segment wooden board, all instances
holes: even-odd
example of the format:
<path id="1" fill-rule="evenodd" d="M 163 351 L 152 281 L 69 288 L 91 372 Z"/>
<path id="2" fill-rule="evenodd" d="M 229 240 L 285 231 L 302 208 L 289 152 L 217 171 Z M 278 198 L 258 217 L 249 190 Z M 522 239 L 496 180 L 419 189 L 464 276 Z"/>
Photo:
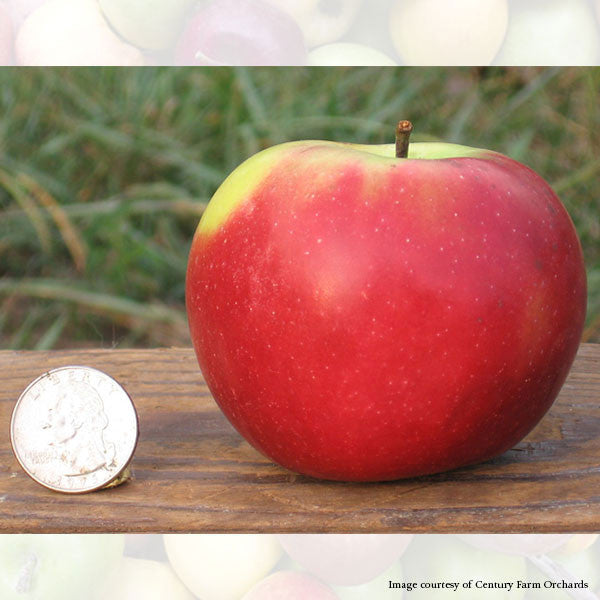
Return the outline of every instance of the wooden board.
<path id="1" fill-rule="evenodd" d="M 534 432 L 515 448 L 492 462 L 436 476 L 384 484 L 349 484 L 320 482 L 291 473 L 269 462 L 241 439 L 216 407 L 202 378 L 191 349 L 78 351 L 74 352 L 0 352 L 0 532 L 506 532 L 579 532 L 600 531 L 600 345 L 582 345 L 570 376 L 553 408 Z M 12 453 L 8 434 L 10 417 L 17 398 L 30 381 L 48 369 L 71 364 L 94 366 L 106 372 L 125 385 L 139 410 L 141 438 L 132 464 L 134 479 L 117 488 L 80 496 L 68 496 L 52 492 L 36 484 L 22 471 Z"/>

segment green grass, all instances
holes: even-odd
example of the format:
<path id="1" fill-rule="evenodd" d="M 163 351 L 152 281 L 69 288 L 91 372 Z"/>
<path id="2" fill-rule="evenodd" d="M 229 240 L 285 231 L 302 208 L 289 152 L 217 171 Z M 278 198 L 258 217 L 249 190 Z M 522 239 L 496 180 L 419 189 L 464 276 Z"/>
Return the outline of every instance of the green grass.
<path id="1" fill-rule="evenodd" d="M 555 187 L 574 220 L 583 245 L 589 277 L 589 313 L 585 339 L 600 341 L 600 69 L 341 69 L 146 69 L 5 69 L 0 72 L 0 347 L 17 349 L 95 346 L 112 347 L 188 344 L 184 305 L 184 279 L 188 248 L 203 207 L 222 180 L 241 161 L 264 147 L 288 140 L 312 138 L 373 143 L 390 142 L 396 120 L 409 117 L 415 124 L 414 140 L 438 139 L 498 150 L 530 165 Z"/>

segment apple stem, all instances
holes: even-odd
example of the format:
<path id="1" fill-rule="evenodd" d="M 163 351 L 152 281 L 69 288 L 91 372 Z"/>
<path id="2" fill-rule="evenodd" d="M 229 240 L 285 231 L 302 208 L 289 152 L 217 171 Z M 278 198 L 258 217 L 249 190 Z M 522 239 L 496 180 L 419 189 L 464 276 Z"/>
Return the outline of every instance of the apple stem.
<path id="1" fill-rule="evenodd" d="M 406 120 L 403 120 L 398 123 L 396 130 L 396 158 L 408 158 L 408 152 L 410 136 L 413 130 L 413 126 L 411 122 Z"/>

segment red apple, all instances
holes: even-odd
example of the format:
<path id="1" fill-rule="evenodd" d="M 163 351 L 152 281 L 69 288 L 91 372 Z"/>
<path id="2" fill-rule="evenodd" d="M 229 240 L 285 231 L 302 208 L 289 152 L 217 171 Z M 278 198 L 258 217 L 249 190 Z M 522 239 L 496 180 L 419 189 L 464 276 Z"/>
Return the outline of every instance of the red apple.
<path id="1" fill-rule="evenodd" d="M 11 64 L 12 60 L 13 30 L 12 20 L 4 5 L 0 3 L 0 65 L 6 66 Z"/>
<path id="2" fill-rule="evenodd" d="M 207 5 L 203 5 L 191 18 L 178 43 L 175 58 L 176 64 L 187 65 L 297 65 L 306 63 L 306 48 L 302 32 L 292 17 L 275 6 L 263 0 L 214 0 Z"/>
<path id="3" fill-rule="evenodd" d="M 387 480 L 435 473 L 486 460 L 511 448 L 531 430 L 551 406 L 566 377 L 578 347 L 585 316 L 586 282 L 581 248 L 569 216 L 549 185 L 529 168 L 497 152 L 441 143 L 412 143 L 405 159 L 406 133 L 400 132 L 397 147 L 306 141 L 280 145 L 259 153 L 234 171 L 213 197 L 197 229 L 189 259 L 186 294 L 191 335 L 202 372 L 220 408 L 243 436 L 265 455 L 291 470 L 321 478 L 352 481 Z"/>
<path id="4" fill-rule="evenodd" d="M 328 587 L 309 575 L 291 571 L 280 571 L 269 576 L 260 582 L 255 586 L 244 596 L 242 600 L 338 600 L 338 596 Z"/>

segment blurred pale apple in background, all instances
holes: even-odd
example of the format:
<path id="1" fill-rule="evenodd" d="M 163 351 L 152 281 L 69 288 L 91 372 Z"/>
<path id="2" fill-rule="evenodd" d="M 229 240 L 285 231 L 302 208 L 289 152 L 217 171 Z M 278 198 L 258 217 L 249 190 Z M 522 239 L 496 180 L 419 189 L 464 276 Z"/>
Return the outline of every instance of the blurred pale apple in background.
<path id="1" fill-rule="evenodd" d="M 402 582 L 404 579 L 403 570 L 400 562 L 398 561 L 377 577 L 366 583 L 354 586 L 336 586 L 333 588 L 340 600 L 391 600 L 389 581 L 396 582 Z M 393 599 L 399 599 L 401 596 L 400 590 L 394 589 Z"/>
<path id="2" fill-rule="evenodd" d="M 311 51 L 308 56 L 308 64 L 314 66 L 342 66 L 346 65 L 361 66 L 393 66 L 397 64 L 388 56 L 380 51 L 365 45 L 346 42 L 340 42 L 321 46 Z"/>
<path id="3" fill-rule="evenodd" d="M 597 534 L 433 535 L 281 535 L 295 553 L 302 552 L 309 572 L 282 552 L 276 535 L 104 535 L 0 535 L 0 600 L 387 600 L 392 597 L 416 600 L 488 600 L 492 598 L 524 600 L 570 600 L 573 590 L 544 588 L 545 581 L 584 581 L 588 586 L 580 598 L 592 598 L 600 589 L 600 545 Z M 488 589 L 462 586 L 471 580 L 497 583 L 523 581 L 541 583 L 541 589 Z M 390 589 L 389 581 L 396 583 L 427 582 L 459 582 L 459 589 L 423 588 L 417 583 L 412 590 Z M 353 585 L 333 585 L 330 580 L 341 576 L 347 581 L 350 576 L 363 582 Z M 171 561 L 179 565 L 180 572 L 176 573 L 163 550 L 166 543 Z M 403 556 L 395 558 L 401 548 Z"/>
<path id="4" fill-rule="evenodd" d="M 267 577 L 251 589 L 243 598 L 243 600 L 338 600 L 338 596 L 328 587 L 313 577 L 309 575 L 292 571 L 280 571 Z"/>
<path id="5" fill-rule="evenodd" d="M 364 45 L 380 51 L 388 56 L 393 57 L 396 62 L 398 59 L 397 52 L 391 40 L 390 29 L 390 17 L 392 8 L 398 0 L 379 0 L 377 4 L 377 10 L 373 10 L 373 5 L 368 2 L 361 2 L 358 13 L 351 28 L 342 41 Z"/>
<path id="6" fill-rule="evenodd" d="M 82 66 L 87 65 L 116 65 L 131 66 L 144 64 L 143 56 L 140 50 L 122 41 L 112 30 L 104 18 L 96 0 L 50 0 L 28 16 L 19 31 L 16 42 L 16 56 L 18 64 L 47 66 L 64 65 Z"/>
<path id="7" fill-rule="evenodd" d="M 194 600 L 194 596 L 183 584 L 169 565 L 163 562 L 129 557 L 124 557 L 101 600 L 133 600 L 138 598 L 142 600 Z"/>
<path id="8" fill-rule="evenodd" d="M 359 585 L 370 581 L 385 571 L 402 556 L 412 539 L 412 535 L 342 534 L 321 535 L 317 534 L 291 534 L 279 536 L 284 549 L 292 559 L 309 572 L 329 584 L 341 586 Z"/>
<path id="9" fill-rule="evenodd" d="M 175 63 L 181 65 L 304 65 L 306 61 L 306 47 L 303 35 L 296 21 L 288 14 L 266 0 L 215 0 L 200 6 L 189 19 L 179 40 L 175 52 Z"/>
<path id="10" fill-rule="evenodd" d="M 411 547 L 411 552 L 406 554 L 403 566 L 408 581 L 459 582 L 477 581 L 502 583 L 503 582 L 527 581 L 527 560 L 521 556 L 492 552 L 473 547 L 449 535 L 439 535 L 431 536 L 426 535 L 416 537 Z M 515 587 L 510 591 L 506 589 L 477 589 L 474 584 L 471 589 L 416 589 L 406 595 L 412 600 L 444 600 L 448 599 L 473 600 L 505 599 L 510 600 L 524 600 L 525 589 Z"/>
<path id="11" fill-rule="evenodd" d="M 101 596 L 106 581 L 112 578 L 122 558 L 124 546 L 124 535 L 87 535 L 83 534 L 57 535 L 32 534 L 26 535 L 0 535 L 0 599 L 8 600 L 95 600 Z"/>
<path id="12" fill-rule="evenodd" d="M 0 4 L 0 66 L 11 64 L 12 58 L 12 51 L 13 37 L 12 22 L 9 14 L 4 5 Z"/>
<path id="13" fill-rule="evenodd" d="M 457 535 L 463 541 L 477 548 L 490 551 L 526 556 L 538 555 L 555 550 L 568 543 L 573 536 L 569 534 L 490 534 L 486 535 L 472 534 Z"/>
<path id="14" fill-rule="evenodd" d="M 11 45 L 3 16 L 0 12 L 0 64 L 43 65 L 285 65 L 346 66 L 439 65 L 600 65 L 600 0 L 377 0 L 373 2 L 366 0 L 0 0 L 0 8 L 6 8 L 12 21 L 13 39 L 9 60 L 6 49 Z"/>
<path id="15" fill-rule="evenodd" d="M 570 579 L 587 583 L 589 587 L 587 597 L 594 598 L 592 592 L 600 592 L 600 546 L 593 546 L 581 551 L 573 553 L 564 553 L 557 551 L 549 554 L 548 556 L 562 572 L 558 575 L 559 579 Z M 574 596 L 570 595 L 568 590 L 552 590 L 549 594 L 548 589 L 542 588 L 538 590 L 529 590 L 527 600 L 545 600 L 549 598 L 553 600 L 571 600 Z M 528 581 L 544 582 L 549 579 L 548 573 L 542 571 L 529 561 L 528 566 Z"/>
<path id="16" fill-rule="evenodd" d="M 18 29 L 26 17 L 36 9 L 47 2 L 49 0 L 6 0 L 6 6 L 13 20 L 15 30 Z"/>
<path id="17" fill-rule="evenodd" d="M 508 19 L 507 0 L 396 0 L 391 12 L 390 25 L 390 34 L 396 49 L 405 64 L 416 65 L 487 65 L 494 59 L 506 34 Z"/>
<path id="18" fill-rule="evenodd" d="M 164 546 L 163 536 L 159 535 L 133 534 L 127 534 L 125 537 L 125 548 L 124 552 L 125 556 L 139 558 L 152 561 L 167 561 L 166 552 Z"/>
<path id="19" fill-rule="evenodd" d="M 117 32 L 127 41 L 141 48 L 152 50 L 160 50 L 165 49 L 173 45 L 182 27 L 184 18 L 197 0 L 99 0 L 100 7 L 108 21 Z"/>
<path id="20" fill-rule="evenodd" d="M 346 34 L 353 22 L 360 6 L 360 0 L 268 0 L 294 17 L 300 26 L 304 34 L 307 46 L 312 47 L 336 41 Z"/>
<path id="21" fill-rule="evenodd" d="M 529 0 L 512 2 L 508 32 L 504 43 L 495 61 L 497 65 L 588 65 L 597 64 L 600 59 L 600 38 L 597 21 L 587 0 Z"/>
<path id="22" fill-rule="evenodd" d="M 562 555 L 569 555 L 585 551 L 597 541 L 600 536 L 597 534 L 573 534 L 567 542 L 559 547 L 556 552 Z"/>
<path id="23" fill-rule="evenodd" d="M 248 590 L 269 573 L 281 557 L 282 553 L 281 546 L 274 535 L 221 535 L 199 534 L 197 535 L 165 535 L 164 540 L 168 557 L 172 567 L 184 584 L 199 598 L 214 600 L 239 600 Z"/>

